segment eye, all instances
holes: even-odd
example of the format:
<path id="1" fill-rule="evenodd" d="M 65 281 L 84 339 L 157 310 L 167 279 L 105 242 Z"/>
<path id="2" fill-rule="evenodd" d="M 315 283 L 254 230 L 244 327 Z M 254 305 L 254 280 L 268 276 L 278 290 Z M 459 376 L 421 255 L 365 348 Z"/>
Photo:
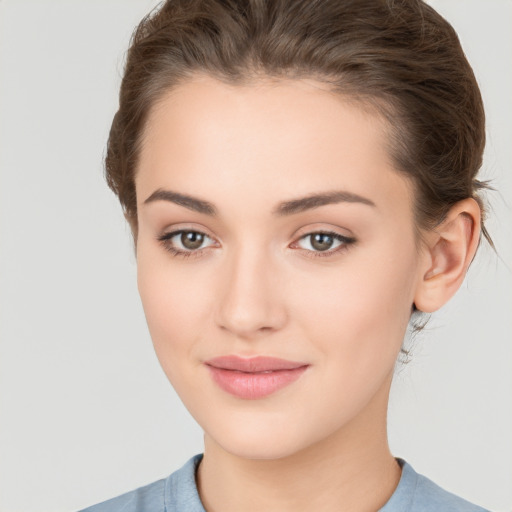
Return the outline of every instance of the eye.
<path id="1" fill-rule="evenodd" d="M 357 240 L 355 238 L 344 236 L 335 232 L 318 231 L 320 232 L 315 232 L 309 233 L 300 238 L 296 245 L 307 251 L 306 255 L 310 257 L 327 257 L 346 249 Z M 305 243 L 301 243 L 301 241 L 308 241 Z"/>
<path id="2" fill-rule="evenodd" d="M 158 237 L 158 239 L 166 249 L 174 255 L 180 257 L 187 257 L 199 255 L 206 247 L 201 247 L 207 239 L 212 240 L 209 236 L 202 232 L 193 230 L 178 230 L 176 231 L 170 232 Z"/>
<path id="3" fill-rule="evenodd" d="M 298 247 L 304 250 L 307 257 L 327 257 L 346 249 L 349 245 L 354 243 L 357 239 L 350 237 L 344 236 L 338 233 L 329 231 L 320 231 L 306 234 L 299 239 L 292 247 Z M 159 236 L 158 240 L 173 256 L 186 258 L 200 256 L 205 249 L 214 243 L 202 247 L 206 240 L 214 241 L 206 234 L 202 232 L 193 230 L 176 230 Z M 300 243 L 309 239 L 308 243 Z"/>

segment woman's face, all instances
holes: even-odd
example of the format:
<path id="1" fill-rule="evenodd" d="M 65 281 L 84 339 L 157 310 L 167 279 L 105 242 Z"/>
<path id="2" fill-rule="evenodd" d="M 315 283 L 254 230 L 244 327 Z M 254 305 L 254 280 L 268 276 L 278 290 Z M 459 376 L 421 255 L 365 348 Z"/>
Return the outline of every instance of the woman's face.
<path id="1" fill-rule="evenodd" d="M 208 77 L 200 77 L 172 91 L 153 110 L 148 121 L 136 179 L 138 206 L 138 286 L 155 350 L 164 371 L 185 404 L 210 439 L 232 454 L 252 458 L 277 458 L 290 455 L 358 425 L 383 427 L 390 381 L 409 319 L 420 272 L 419 258 L 415 243 L 411 190 L 407 180 L 394 171 L 386 150 L 385 125 L 377 118 L 339 99 L 314 80 L 263 82 L 251 87 L 231 87 Z"/>

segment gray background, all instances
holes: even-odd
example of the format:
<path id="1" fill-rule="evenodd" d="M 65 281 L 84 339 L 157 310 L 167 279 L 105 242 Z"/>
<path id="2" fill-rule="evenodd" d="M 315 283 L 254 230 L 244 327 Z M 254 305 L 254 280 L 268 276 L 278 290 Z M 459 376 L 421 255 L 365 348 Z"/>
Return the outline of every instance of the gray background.
<path id="1" fill-rule="evenodd" d="M 136 270 L 130 237 L 117 201 L 102 179 L 102 157 L 116 99 L 125 50 L 134 25 L 157 2 L 146 0 L 0 0 L 0 252 L 1 262 L 0 287 L 0 512 L 71 511 L 105 499 L 169 474 L 202 448 L 202 434 L 169 385 L 154 355 L 136 288 Z M 446 488 L 495 511 L 512 511 L 512 92 L 512 2 L 505 0 L 440 0 L 432 3 L 455 27 L 481 86 L 488 115 L 488 143 L 482 177 L 492 179 L 500 192 L 487 196 L 494 207 L 488 224 L 502 259 L 483 246 L 461 290 L 434 318 L 426 332 L 416 339 L 412 363 L 398 371 L 391 397 L 389 423 L 392 451 Z"/>

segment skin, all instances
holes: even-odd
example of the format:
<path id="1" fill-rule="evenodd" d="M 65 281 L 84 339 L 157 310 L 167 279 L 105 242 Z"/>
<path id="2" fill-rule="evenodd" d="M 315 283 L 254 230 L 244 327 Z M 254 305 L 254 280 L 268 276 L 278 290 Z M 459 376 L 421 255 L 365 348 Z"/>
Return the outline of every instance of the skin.
<path id="1" fill-rule="evenodd" d="M 417 244 L 413 215 L 414 195 L 409 181 L 395 171 L 386 149 L 386 125 L 380 118 L 328 92 L 325 86 L 312 80 L 277 81 L 263 80 L 252 86 L 234 87 L 200 75 L 170 92 L 152 110 L 147 123 L 137 173 L 138 227 L 137 248 L 138 286 L 156 354 L 167 377 L 205 433 L 205 454 L 197 475 L 199 493 L 207 512 L 314 510 L 375 511 L 386 503 L 398 484 L 401 470 L 388 448 L 386 426 L 388 397 L 395 363 L 409 320 L 413 302 L 424 311 L 433 311 L 443 305 L 459 287 L 478 244 L 480 211 L 472 198 L 456 204 L 443 224 Z M 309 363 L 308 370 L 294 383 L 265 398 L 247 401 L 224 392 L 213 381 L 203 361 L 232 353 L 244 357 L 263 355 Z M 332 190 L 348 191 L 372 201 L 374 206 L 357 202 L 339 202 L 285 216 L 276 216 L 272 210 L 281 202 Z M 201 252 L 186 258 L 174 256 L 158 238 L 179 228 L 206 233 Z M 166 200 L 145 201 L 158 189 L 171 190 L 212 202 L 219 213 L 214 217 Z M 306 235 L 328 230 L 356 240 L 348 245 L 335 241 L 326 258 Z M 186 251 L 178 236 L 173 238 L 175 247 Z"/>

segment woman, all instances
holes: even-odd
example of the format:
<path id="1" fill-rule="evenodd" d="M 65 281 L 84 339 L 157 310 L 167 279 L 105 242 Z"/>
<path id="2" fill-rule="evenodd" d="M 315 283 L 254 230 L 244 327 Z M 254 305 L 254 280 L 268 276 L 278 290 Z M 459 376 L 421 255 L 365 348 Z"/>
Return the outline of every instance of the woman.
<path id="1" fill-rule="evenodd" d="M 438 310 L 457 292 L 483 236 L 493 245 L 484 225 L 485 207 L 477 191 L 486 185 L 476 179 L 485 143 L 484 111 L 477 83 L 452 27 L 423 1 L 267 1 L 170 0 L 142 21 L 131 43 L 120 95 L 120 106 L 112 124 L 106 160 L 108 184 L 118 196 L 133 234 L 137 260 L 139 290 L 154 347 L 165 374 L 205 433 L 205 450 L 167 478 L 85 510 L 92 511 L 247 511 L 251 510 L 470 511 L 485 510 L 446 491 L 391 454 L 387 441 L 386 414 L 394 368 L 409 324 L 420 328 L 423 315 Z"/>

